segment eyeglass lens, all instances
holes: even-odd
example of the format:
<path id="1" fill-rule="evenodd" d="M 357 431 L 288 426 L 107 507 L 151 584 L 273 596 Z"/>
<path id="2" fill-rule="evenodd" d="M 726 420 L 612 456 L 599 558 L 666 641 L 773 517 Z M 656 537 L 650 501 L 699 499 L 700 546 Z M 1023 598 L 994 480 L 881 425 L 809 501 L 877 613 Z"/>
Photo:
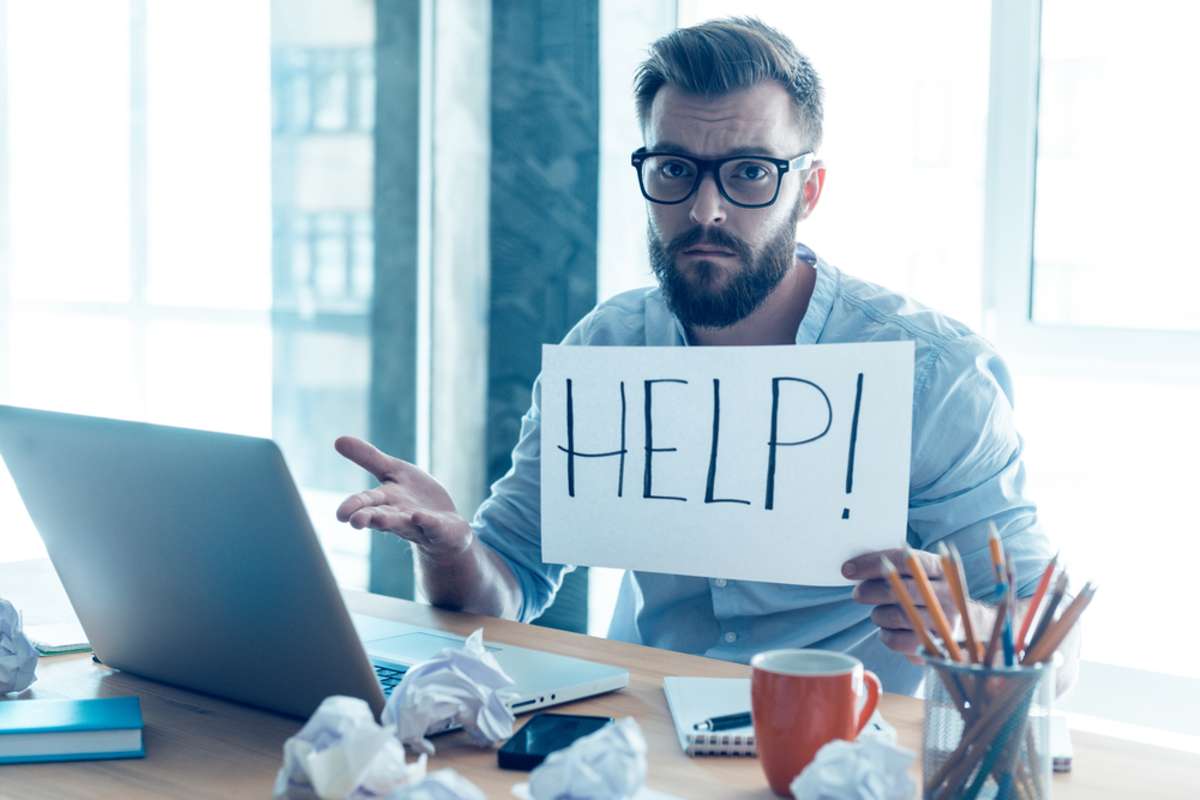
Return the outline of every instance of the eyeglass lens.
<path id="1" fill-rule="evenodd" d="M 726 161 L 719 169 L 719 181 L 726 193 L 734 202 L 752 205 L 768 203 L 773 199 L 779 184 L 780 174 L 776 165 L 769 161 L 749 158 Z M 698 167 L 692 160 L 684 157 L 659 155 L 646 158 L 642 163 L 641 174 L 644 189 L 651 199 L 667 203 L 681 201 L 691 193 L 698 179 Z"/>

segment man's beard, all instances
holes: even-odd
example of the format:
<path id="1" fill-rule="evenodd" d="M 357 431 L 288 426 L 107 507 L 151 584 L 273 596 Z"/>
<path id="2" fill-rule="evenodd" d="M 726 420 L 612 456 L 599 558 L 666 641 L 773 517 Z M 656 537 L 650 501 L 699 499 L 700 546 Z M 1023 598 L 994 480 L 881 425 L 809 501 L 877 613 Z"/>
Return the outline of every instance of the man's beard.
<path id="1" fill-rule="evenodd" d="M 798 202 L 789 220 L 763 247 L 756 257 L 751 247 L 739 238 L 717 227 L 694 227 L 665 246 L 650 226 L 648 233 L 650 262 L 670 309 L 685 325 L 716 328 L 729 327 L 753 313 L 779 284 L 793 264 L 795 256 L 795 230 L 801 206 Z M 718 290 L 709 288 L 724 268 L 713 261 L 701 259 L 692 263 L 690 278 L 679 269 L 677 260 L 682 251 L 703 244 L 726 249 L 734 254 L 740 266 L 724 288 Z"/>

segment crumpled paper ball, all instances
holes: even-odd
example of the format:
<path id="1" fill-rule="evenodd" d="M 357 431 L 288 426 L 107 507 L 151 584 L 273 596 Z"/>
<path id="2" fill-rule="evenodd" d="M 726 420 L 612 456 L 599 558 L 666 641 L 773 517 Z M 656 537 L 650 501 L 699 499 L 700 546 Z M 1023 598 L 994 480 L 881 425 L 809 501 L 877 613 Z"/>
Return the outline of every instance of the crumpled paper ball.
<path id="1" fill-rule="evenodd" d="M 34 682 L 38 656 L 37 651 L 22 631 L 21 618 L 15 607 L 8 600 L 0 599 L 0 694 L 23 691 Z"/>
<path id="2" fill-rule="evenodd" d="M 425 736 L 451 720 L 465 729 L 475 744 L 489 746 L 511 736 L 514 717 L 506 702 L 515 699 L 514 683 L 484 646 L 482 628 L 475 631 L 460 648 L 446 648 L 434 657 L 410 668 L 389 698 L 382 715 L 383 724 L 395 726 L 397 739 L 421 754 L 434 754 L 435 748 Z"/>
<path id="3" fill-rule="evenodd" d="M 790 787 L 793 797 L 799 800 L 910 800 L 915 794 L 915 786 L 907 771 L 916 754 L 889 743 L 884 736 L 864 736 L 855 741 L 834 740 L 824 745 L 817 753 L 813 761 L 795 778 Z"/>
<path id="4" fill-rule="evenodd" d="M 404 747 L 396 740 L 392 727 L 379 726 L 365 700 L 344 696 L 332 696 L 325 699 L 298 733 L 287 740 L 284 746 L 284 762 L 277 776 L 272 796 L 289 800 L 338 800 L 381 797 L 398 788 L 419 782 L 426 777 L 426 758 L 422 756 L 411 764 L 407 762 Z"/>
<path id="5" fill-rule="evenodd" d="M 442 769 L 427 776 L 417 783 L 403 787 L 386 796 L 385 800 L 487 800 L 482 791 L 467 779 L 452 769 Z"/>
<path id="6" fill-rule="evenodd" d="M 645 739 L 636 720 L 626 717 L 575 741 L 568 748 L 551 753 L 530 775 L 528 793 L 535 800 L 611 800 L 634 797 L 644 786 L 647 771 Z"/>

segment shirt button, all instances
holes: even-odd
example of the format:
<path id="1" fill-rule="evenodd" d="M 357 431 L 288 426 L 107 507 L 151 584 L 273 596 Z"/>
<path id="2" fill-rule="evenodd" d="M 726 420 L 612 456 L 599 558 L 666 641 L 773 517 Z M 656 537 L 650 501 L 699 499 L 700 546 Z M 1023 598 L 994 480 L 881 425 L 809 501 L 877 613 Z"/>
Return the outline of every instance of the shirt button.
<path id="1" fill-rule="evenodd" d="M 727 585 L 727 580 L 725 579 L 719 578 L 714 580 L 714 584 L 716 588 L 725 588 Z"/>
<path id="2" fill-rule="evenodd" d="M 737 634 L 733 632 L 726 632 L 723 637 L 724 641 L 727 643 L 734 643 L 737 639 Z"/>

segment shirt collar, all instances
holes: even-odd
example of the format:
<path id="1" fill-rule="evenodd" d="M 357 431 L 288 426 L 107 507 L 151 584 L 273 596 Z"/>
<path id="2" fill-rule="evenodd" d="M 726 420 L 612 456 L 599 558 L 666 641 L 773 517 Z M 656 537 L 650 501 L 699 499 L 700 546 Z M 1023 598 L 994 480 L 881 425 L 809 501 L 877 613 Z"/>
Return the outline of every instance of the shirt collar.
<path id="1" fill-rule="evenodd" d="M 839 271 L 816 255 L 812 250 L 802 243 L 797 243 L 796 253 L 799 258 L 810 263 L 814 268 L 816 275 L 813 290 L 806 310 L 797 331 L 796 344 L 813 344 L 819 342 L 832 308 L 839 282 Z"/>

